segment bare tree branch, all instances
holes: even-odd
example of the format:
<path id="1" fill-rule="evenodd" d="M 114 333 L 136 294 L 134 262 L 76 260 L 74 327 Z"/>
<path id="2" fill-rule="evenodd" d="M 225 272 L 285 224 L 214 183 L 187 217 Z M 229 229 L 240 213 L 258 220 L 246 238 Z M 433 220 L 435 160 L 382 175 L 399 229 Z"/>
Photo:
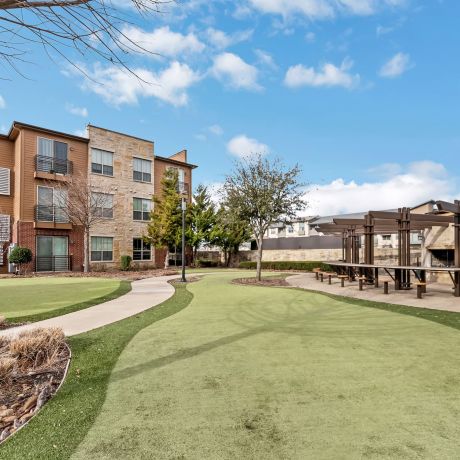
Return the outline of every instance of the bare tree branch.
<path id="1" fill-rule="evenodd" d="M 75 61 L 72 51 L 84 56 L 90 53 L 102 60 L 121 67 L 134 74 L 127 61 L 129 53 L 142 53 L 153 54 L 131 39 L 123 32 L 124 26 L 132 23 L 130 15 L 113 4 L 112 0 L 47 0 L 42 1 L 12 0 L 0 0 L 0 36 L 5 38 L 0 39 L 0 61 L 17 72 L 16 62 L 25 62 L 24 56 L 30 53 L 29 45 L 40 44 L 48 54 L 53 51 L 79 71 L 86 73 Z M 135 15 L 144 15 L 150 13 L 161 13 L 161 7 L 176 0 L 126 0 L 127 5 Z"/>

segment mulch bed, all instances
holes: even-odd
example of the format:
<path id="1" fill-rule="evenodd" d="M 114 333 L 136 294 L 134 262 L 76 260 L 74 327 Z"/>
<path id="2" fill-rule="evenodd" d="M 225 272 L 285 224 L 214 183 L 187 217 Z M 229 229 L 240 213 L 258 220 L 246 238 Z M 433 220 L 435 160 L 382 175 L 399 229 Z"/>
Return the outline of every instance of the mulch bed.
<path id="1" fill-rule="evenodd" d="M 5 330 L 10 328 L 25 325 L 30 323 L 24 322 L 11 323 L 3 320 L 2 320 L 1 316 L 0 318 L 0 331 Z"/>
<path id="2" fill-rule="evenodd" d="M 39 273 L 32 273 L 24 275 L 16 275 L 8 274 L 0 275 L 0 279 L 28 278 L 41 277 L 58 277 L 81 278 L 109 278 L 132 281 L 153 277 L 175 275 L 180 273 L 175 269 L 163 270 L 165 269 L 156 269 L 154 270 L 132 271 L 105 271 L 107 272 L 97 271 L 88 273 L 78 272 L 61 272 L 52 274 L 48 273 L 41 274 Z"/>
<path id="3" fill-rule="evenodd" d="M 65 342 L 62 342 L 52 355 L 52 360 L 45 361 L 36 368 L 32 363 L 28 366 L 15 368 L 8 377 L 0 381 L 0 444 L 30 420 L 57 391 L 65 375 L 70 358 L 70 350 Z M 6 356 L 8 344 L 6 340 L 0 337 L 0 358 Z M 39 359 L 39 354 L 37 354 L 36 363 Z"/>
<path id="4" fill-rule="evenodd" d="M 284 278 L 266 278 L 259 281 L 255 278 L 239 278 L 234 280 L 231 282 L 235 284 L 248 285 L 258 286 L 277 287 L 281 287 L 290 286 Z"/>

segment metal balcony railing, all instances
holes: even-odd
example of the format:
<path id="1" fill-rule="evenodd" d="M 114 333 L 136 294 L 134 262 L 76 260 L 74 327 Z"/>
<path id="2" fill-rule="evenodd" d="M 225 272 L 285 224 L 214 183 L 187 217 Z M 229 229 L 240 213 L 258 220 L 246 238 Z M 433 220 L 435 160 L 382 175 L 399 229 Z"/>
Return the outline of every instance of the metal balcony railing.
<path id="1" fill-rule="evenodd" d="M 180 193 L 184 193 L 189 194 L 189 184 L 184 182 L 179 181 L 177 187 L 177 191 Z"/>
<path id="2" fill-rule="evenodd" d="M 71 270 L 71 256 L 36 256 L 36 272 L 65 272 Z"/>
<path id="3" fill-rule="evenodd" d="M 35 222 L 43 222 L 66 223 L 70 223 L 66 208 L 62 207 L 54 206 L 37 205 L 35 208 Z"/>
<path id="4" fill-rule="evenodd" d="M 73 163 L 68 160 L 57 159 L 57 158 L 40 155 L 36 155 L 35 158 L 35 164 L 36 172 L 55 173 L 57 174 L 68 175 L 72 174 L 73 170 Z"/>

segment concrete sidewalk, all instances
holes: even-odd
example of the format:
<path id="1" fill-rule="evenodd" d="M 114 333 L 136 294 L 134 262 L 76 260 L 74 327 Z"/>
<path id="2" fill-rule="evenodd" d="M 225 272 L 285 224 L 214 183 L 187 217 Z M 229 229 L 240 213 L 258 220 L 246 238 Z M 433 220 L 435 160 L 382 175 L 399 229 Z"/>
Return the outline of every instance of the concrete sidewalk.
<path id="1" fill-rule="evenodd" d="M 391 282 L 388 295 L 383 294 L 383 284 L 381 280 L 379 289 L 372 286 L 364 286 L 363 291 L 359 291 L 357 282 L 351 282 L 345 281 L 345 288 L 341 287 L 340 280 L 333 278 L 330 286 L 327 279 L 322 283 L 316 279 L 315 275 L 310 273 L 288 276 L 287 281 L 291 286 L 349 297 L 366 300 L 417 307 L 432 309 L 460 312 L 460 298 L 453 296 L 452 286 L 438 283 L 429 283 L 427 286 L 427 293 L 423 295 L 423 299 L 417 299 L 416 293 L 416 289 L 405 291 L 395 291 Z"/>
<path id="2" fill-rule="evenodd" d="M 1 331 L 0 335 L 12 335 L 27 330 L 33 329 L 39 327 L 58 327 L 63 329 L 65 335 L 69 336 L 79 334 L 130 317 L 159 304 L 172 297 L 175 291 L 173 287 L 168 281 L 178 278 L 178 275 L 171 275 L 144 279 L 132 282 L 132 290 L 128 293 L 116 299 L 68 314 L 26 325 Z"/>

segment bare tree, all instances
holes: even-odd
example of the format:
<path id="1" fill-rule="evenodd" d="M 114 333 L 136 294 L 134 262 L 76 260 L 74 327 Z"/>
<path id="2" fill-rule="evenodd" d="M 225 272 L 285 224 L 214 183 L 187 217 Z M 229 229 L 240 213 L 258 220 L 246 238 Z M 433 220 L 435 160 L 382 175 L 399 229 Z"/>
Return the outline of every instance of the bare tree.
<path id="1" fill-rule="evenodd" d="M 125 0 L 124 10 L 119 7 L 121 3 L 114 0 L 0 0 L 0 61 L 18 71 L 18 63 L 27 61 L 27 54 L 31 44 L 37 44 L 43 47 L 50 57 L 53 51 L 71 65 L 83 72 L 70 54 L 74 50 L 83 58 L 91 53 L 103 60 L 130 70 L 125 60 L 126 55 L 130 52 L 143 52 L 147 51 L 123 33 L 123 26 L 132 21 L 127 11 L 134 11 L 138 16 L 153 12 L 160 12 L 161 6 L 175 0 Z"/>
<path id="2" fill-rule="evenodd" d="M 72 176 L 68 181 L 58 185 L 54 184 L 54 195 L 55 215 L 59 215 L 61 219 L 70 221 L 74 225 L 82 228 L 84 235 L 84 272 L 90 272 L 90 233 L 95 225 L 109 218 L 113 217 L 113 196 L 109 187 L 104 188 L 92 182 L 92 177 L 81 174 Z"/>
<path id="3" fill-rule="evenodd" d="M 223 191 L 224 199 L 239 216 L 243 220 L 247 221 L 256 239 L 258 248 L 257 257 L 257 279 L 261 281 L 261 271 L 264 235 L 272 223 L 281 221 L 288 222 L 294 218 L 298 212 L 304 209 L 307 204 L 304 198 L 303 184 L 299 182 L 300 168 L 297 164 L 291 168 L 287 168 L 277 159 L 271 162 L 260 155 L 256 155 L 242 160 L 236 163 L 234 170 L 226 179 Z"/>

